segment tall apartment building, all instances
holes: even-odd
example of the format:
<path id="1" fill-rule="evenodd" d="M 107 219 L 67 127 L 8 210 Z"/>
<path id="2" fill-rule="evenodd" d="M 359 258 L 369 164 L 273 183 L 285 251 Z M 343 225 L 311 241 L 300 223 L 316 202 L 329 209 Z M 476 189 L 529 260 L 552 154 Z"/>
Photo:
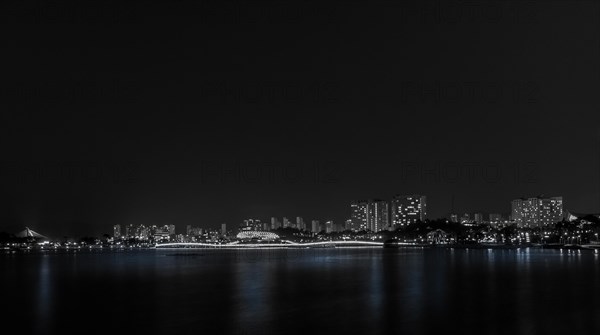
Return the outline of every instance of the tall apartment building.
<path id="1" fill-rule="evenodd" d="M 321 229 L 319 220 L 312 220 L 311 225 L 311 232 L 314 233 L 318 233 L 323 229 Z"/>
<path id="2" fill-rule="evenodd" d="M 368 201 L 361 200 L 359 201 L 353 201 L 351 204 L 351 225 L 350 229 L 354 231 L 368 230 Z"/>
<path id="3" fill-rule="evenodd" d="M 351 211 L 350 226 L 345 228 L 355 231 L 369 230 L 372 231 L 380 231 L 388 228 L 390 223 L 389 216 L 389 205 L 387 201 L 375 199 L 376 200 L 367 200 L 353 201 L 350 206 Z"/>
<path id="4" fill-rule="evenodd" d="M 391 201 L 391 208 L 392 226 L 395 228 L 401 227 L 421 221 L 425 220 L 427 215 L 426 208 L 426 196 L 418 195 L 395 195 Z"/>
<path id="5" fill-rule="evenodd" d="M 543 227 L 553 224 L 562 220 L 563 214 L 563 201 L 562 197 L 550 197 L 550 198 L 539 196 L 540 197 L 528 198 L 523 198 L 512 200 L 511 205 L 511 219 L 516 223 L 518 227 Z"/>
<path id="6" fill-rule="evenodd" d="M 276 217 L 272 217 L 271 220 L 271 229 L 274 230 L 280 228 L 281 228 L 281 223 Z"/>
<path id="7" fill-rule="evenodd" d="M 240 227 L 240 230 L 245 231 L 259 231 L 263 230 L 264 227 L 260 219 L 245 219 Z"/>
<path id="8" fill-rule="evenodd" d="M 300 230 L 306 230 L 306 226 L 304 221 L 302 217 L 296 217 L 296 228 Z"/>
<path id="9" fill-rule="evenodd" d="M 382 230 L 387 230 L 389 227 L 389 205 L 387 201 L 379 200 L 373 200 L 368 202 L 367 223 L 368 229 L 374 232 L 378 232 Z"/>

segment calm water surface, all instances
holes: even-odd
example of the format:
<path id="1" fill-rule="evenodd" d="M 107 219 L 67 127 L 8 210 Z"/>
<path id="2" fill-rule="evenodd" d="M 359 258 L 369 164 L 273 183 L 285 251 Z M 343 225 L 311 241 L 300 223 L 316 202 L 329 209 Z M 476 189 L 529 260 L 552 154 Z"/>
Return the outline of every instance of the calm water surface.
<path id="1" fill-rule="evenodd" d="M 0 255 L 3 314 L 3 323 L 19 326 L 23 334 L 52 334 L 76 331 L 85 333 L 128 332 L 139 334 L 436 334 L 596 334 L 600 333 L 600 255 L 591 251 L 569 251 L 526 249 L 515 250 L 405 249 L 214 250 L 161 250 Z"/>

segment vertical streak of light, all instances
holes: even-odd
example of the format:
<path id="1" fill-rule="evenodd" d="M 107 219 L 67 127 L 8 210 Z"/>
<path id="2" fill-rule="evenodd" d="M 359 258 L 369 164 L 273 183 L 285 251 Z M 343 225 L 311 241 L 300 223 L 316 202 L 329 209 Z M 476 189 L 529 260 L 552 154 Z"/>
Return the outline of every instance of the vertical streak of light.
<path id="1" fill-rule="evenodd" d="M 49 328 L 51 318 L 49 314 L 51 313 L 51 286 L 49 258 L 47 255 L 42 256 L 39 271 L 38 294 L 36 301 L 37 303 L 37 319 L 35 323 L 36 333 L 41 334 L 52 332 Z"/>

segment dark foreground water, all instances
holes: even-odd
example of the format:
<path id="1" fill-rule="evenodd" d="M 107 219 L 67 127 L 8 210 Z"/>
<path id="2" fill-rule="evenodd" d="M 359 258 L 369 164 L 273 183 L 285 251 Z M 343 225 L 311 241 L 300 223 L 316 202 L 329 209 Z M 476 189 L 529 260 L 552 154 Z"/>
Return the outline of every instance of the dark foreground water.
<path id="1" fill-rule="evenodd" d="M 305 250 L 155 250 L 89 253 L 0 255 L 2 324 L 23 334 L 92 333 L 176 334 L 476 334 L 600 334 L 600 256 L 592 251 L 567 251 L 530 249 L 512 250 L 464 250 L 314 249 Z"/>

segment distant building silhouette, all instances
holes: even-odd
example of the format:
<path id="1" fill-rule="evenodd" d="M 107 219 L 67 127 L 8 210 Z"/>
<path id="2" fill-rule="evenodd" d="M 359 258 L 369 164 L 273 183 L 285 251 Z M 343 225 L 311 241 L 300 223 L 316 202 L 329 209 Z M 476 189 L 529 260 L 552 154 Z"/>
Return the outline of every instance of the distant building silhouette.
<path id="1" fill-rule="evenodd" d="M 306 230 L 306 226 L 304 221 L 302 217 L 296 217 L 296 228 L 300 230 Z"/>
<path id="2" fill-rule="evenodd" d="M 113 236 L 116 240 L 117 239 L 121 238 L 121 226 L 118 224 L 117 224 L 113 226 Z"/>
<path id="3" fill-rule="evenodd" d="M 314 233 L 318 233 L 323 229 L 321 229 L 319 220 L 312 220 L 311 225 L 311 232 Z"/>

